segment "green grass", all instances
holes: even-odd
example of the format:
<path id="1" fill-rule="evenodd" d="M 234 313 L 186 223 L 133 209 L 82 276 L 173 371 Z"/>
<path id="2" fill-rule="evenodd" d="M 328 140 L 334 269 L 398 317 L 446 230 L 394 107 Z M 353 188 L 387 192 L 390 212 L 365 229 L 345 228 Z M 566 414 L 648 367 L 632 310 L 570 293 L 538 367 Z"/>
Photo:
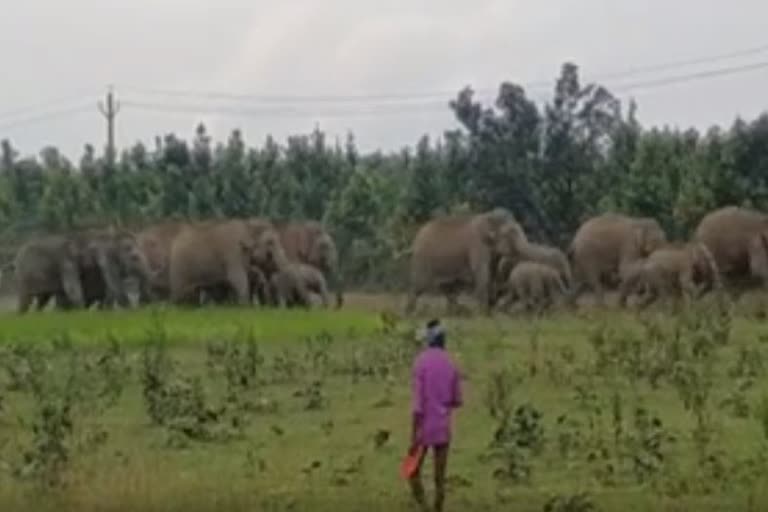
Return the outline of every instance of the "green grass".
<path id="1" fill-rule="evenodd" d="M 294 340 L 324 332 L 332 336 L 362 335 L 373 331 L 381 324 L 375 314 L 356 311 L 312 311 L 257 310 L 250 308 L 215 308 L 200 310 L 184 310 L 170 308 L 104 312 L 98 311 L 75 312 L 69 313 L 53 311 L 36 314 L 18 315 L 14 313 L 0 314 L 0 343 L 45 341 L 65 333 L 77 344 L 101 344 L 109 335 L 128 345 L 147 338 L 147 332 L 161 325 L 170 341 L 180 343 L 201 342 L 223 337 L 230 337 L 238 333 L 250 333 L 259 340 L 267 342 L 271 341 Z"/>
<path id="2" fill-rule="evenodd" d="M 393 334 L 380 332 L 381 322 L 377 314 L 358 311 L 275 312 L 211 310 L 162 312 L 160 320 L 172 342 L 169 352 L 182 376 L 199 376 L 210 404 L 223 403 L 224 376 L 208 374 L 205 341 L 239 338 L 251 325 L 264 363 L 258 374 L 269 382 L 242 392 L 241 400 L 278 405 L 277 410 L 250 413 L 241 438 L 211 442 L 190 441 L 184 448 L 168 447 L 169 430 L 150 424 L 140 386 L 140 349 L 130 347 L 146 340 L 156 319 L 150 312 L 98 314 L 7 316 L 0 320 L 0 340 L 41 340 L 63 330 L 96 353 L 104 333 L 111 332 L 126 343 L 132 372 L 119 403 L 105 413 L 78 423 L 76 438 L 95 425 L 110 433 L 103 447 L 73 455 L 65 488 L 41 493 L 36 485 L 0 473 L 0 510 L 82 510 L 201 511 L 206 510 L 343 511 L 412 510 L 407 489 L 396 473 L 409 436 L 409 358 L 400 358 L 417 323 L 402 323 Z M 594 376 L 596 354 L 591 342 L 599 325 L 615 333 L 613 340 L 636 336 L 640 344 L 651 344 L 640 321 L 632 315 L 608 311 L 574 315 L 561 314 L 538 321 L 530 318 L 447 318 L 449 349 L 465 373 L 465 407 L 457 413 L 449 470 L 451 484 L 447 510 L 505 510 L 540 512 L 549 497 L 588 491 L 599 511 L 708 511 L 746 510 L 751 498 L 754 511 L 768 510 L 768 497 L 761 483 L 741 484 L 744 462 L 766 446 L 757 406 L 768 391 L 768 326 L 754 319 L 738 316 L 732 325 L 730 342 L 712 352 L 712 391 L 706 406 L 714 432 L 709 449 L 724 469 L 722 477 L 711 476 L 699 461 L 693 435 L 697 416 L 685 408 L 670 377 L 661 379 L 657 388 L 619 371 Z M 484 459 L 497 426 L 484 403 L 492 375 L 505 368 L 515 377 L 511 399 L 515 406 L 529 404 L 542 413 L 543 451 L 528 458 L 533 471 L 529 483 L 501 482 L 492 476 L 503 461 Z M 637 407 L 644 407 L 662 421 L 664 432 L 675 437 L 676 442 L 662 442 L 663 469 L 646 483 L 637 482 L 631 470 L 633 456 L 644 454 L 628 439 L 639 434 L 632 420 Z M 19 424 L 16 417 L 30 418 L 34 409 L 27 393 L 4 391 L 7 377 L 1 372 L 0 461 L 18 461 L 21 446 L 29 445 L 30 427 Z M 612 405 L 617 398 L 622 407 L 625 442 L 611 460 L 617 472 L 613 483 L 597 477 L 602 465 L 583 441 L 592 436 L 613 451 Z M 723 402 L 746 378 L 732 374 L 742 351 L 748 349 L 757 372 L 743 397 L 750 410 L 746 417 L 737 417 Z M 565 432 L 556 421 L 564 415 L 581 423 L 571 434 L 583 442 L 564 459 L 559 451 Z M 316 380 L 321 382 L 322 406 L 308 411 L 308 391 Z M 653 319 L 665 331 L 663 344 L 671 343 L 675 319 L 661 314 Z M 660 492 L 652 483 L 679 482 L 690 486 L 685 493 Z M 322 349 L 304 339 L 324 331 L 330 335 Z M 376 448 L 373 438 L 382 429 L 392 436 L 384 445 Z M 279 368 L 291 360 L 298 369 L 289 376 Z M 579 398 L 578 388 L 595 397 L 589 406 Z M 686 360 L 684 364 L 701 370 L 696 361 Z"/>

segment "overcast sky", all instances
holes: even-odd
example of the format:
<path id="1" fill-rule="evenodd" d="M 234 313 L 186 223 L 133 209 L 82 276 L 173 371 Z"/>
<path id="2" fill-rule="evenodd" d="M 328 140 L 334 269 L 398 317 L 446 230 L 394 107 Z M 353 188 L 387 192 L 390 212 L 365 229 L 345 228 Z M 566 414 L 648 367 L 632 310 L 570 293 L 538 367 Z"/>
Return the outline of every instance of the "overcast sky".
<path id="1" fill-rule="evenodd" d="M 474 0 L 131 0 L 6 0 L 0 20 L 0 61 L 4 69 L 0 83 L 0 138 L 9 137 L 24 154 L 34 153 L 47 144 L 54 144 L 76 158 L 87 141 L 103 147 L 104 125 L 94 103 L 111 83 L 124 104 L 116 125 L 120 147 L 172 131 L 190 137 L 197 122 L 204 121 L 216 139 L 224 139 L 232 128 L 241 127 L 250 143 L 261 143 L 268 132 L 281 139 L 289 134 L 309 132 L 316 124 L 333 136 L 353 131 L 361 147 L 391 149 L 414 143 L 422 133 L 438 134 L 454 125 L 445 94 L 467 85 L 493 91 L 503 79 L 525 84 L 553 79 L 566 59 L 578 63 L 585 79 L 637 67 L 718 55 L 768 44 L 768 3 L 762 0 Z M 751 118 L 767 107 L 768 67 L 739 74 L 621 93 L 637 97 L 643 123 L 706 127 L 714 123 L 730 123 L 738 115 Z M 307 101 L 287 108 L 284 103 L 228 102 L 211 98 L 150 95 L 140 89 L 163 89 L 257 95 L 343 96 L 347 102 Z M 768 47 L 765 53 L 631 77 L 633 82 L 768 60 Z M 383 99 L 348 101 L 356 95 L 395 95 L 403 97 L 382 106 Z M 32 123 L 20 123 L 26 119 L 63 110 L 71 112 Z M 43 103 L 39 108 L 12 115 L 7 112 Z M 544 98 L 549 89 L 531 89 L 533 97 Z M 616 79 L 604 79 L 605 85 L 620 84 Z"/>

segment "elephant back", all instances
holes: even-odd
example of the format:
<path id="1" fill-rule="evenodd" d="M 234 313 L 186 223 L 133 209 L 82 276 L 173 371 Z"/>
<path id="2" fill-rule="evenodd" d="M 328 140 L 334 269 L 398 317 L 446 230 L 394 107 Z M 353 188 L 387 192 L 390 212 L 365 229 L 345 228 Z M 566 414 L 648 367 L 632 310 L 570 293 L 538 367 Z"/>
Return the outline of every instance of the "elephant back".
<path id="1" fill-rule="evenodd" d="M 586 267 L 595 267 L 603 275 L 617 272 L 621 264 L 647 255 L 666 242 L 666 236 L 656 220 L 648 218 L 638 218 L 616 213 L 608 213 L 593 218 L 585 222 L 577 231 L 570 246 L 569 251 L 575 267 L 583 272 Z"/>
<path id="2" fill-rule="evenodd" d="M 420 228 L 415 237 L 412 246 L 412 266 L 420 270 L 423 267 L 429 267 L 438 272 L 446 269 L 450 274 L 469 263 L 468 252 L 472 245 L 481 242 L 477 234 L 473 233 L 472 216 L 460 216 L 446 217 L 430 221 Z"/>
<path id="3" fill-rule="evenodd" d="M 319 222 L 315 221 L 300 221 L 277 224 L 275 226 L 287 258 L 291 261 L 296 262 L 312 263 L 311 259 L 313 246 L 318 239 L 324 236 L 329 236 L 323 225 Z"/>
<path id="4" fill-rule="evenodd" d="M 694 240 L 705 245 L 710 251 L 719 269 L 723 275 L 733 278 L 745 277 L 750 273 L 749 250 L 749 245 L 752 238 L 760 232 L 768 228 L 768 215 L 756 210 L 732 206 L 728 206 L 714 211 L 706 215 L 699 224 L 694 235 Z"/>
<path id="5" fill-rule="evenodd" d="M 249 240 L 250 234 L 248 224 L 241 220 L 231 220 L 214 223 L 184 225 L 171 244 L 170 257 L 170 282 L 173 293 L 178 294 L 196 287 L 204 287 L 216 285 L 225 280 L 228 265 L 242 263 L 241 242 Z"/>

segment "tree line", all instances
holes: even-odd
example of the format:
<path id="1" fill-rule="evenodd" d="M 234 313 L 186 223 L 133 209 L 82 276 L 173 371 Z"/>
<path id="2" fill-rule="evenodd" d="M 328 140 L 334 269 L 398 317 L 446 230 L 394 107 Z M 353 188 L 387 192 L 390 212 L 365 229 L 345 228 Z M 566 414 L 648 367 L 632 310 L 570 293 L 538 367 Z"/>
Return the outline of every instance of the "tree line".
<path id="1" fill-rule="evenodd" d="M 460 126 L 435 139 L 424 135 L 415 145 L 396 152 L 359 152 L 352 133 L 343 141 L 329 141 L 322 131 L 290 137 L 283 144 L 269 137 L 260 145 L 247 144 L 240 131 L 233 131 L 226 141 L 214 142 L 201 124 L 190 141 L 173 134 L 156 137 L 152 148 L 139 143 L 123 151 L 113 166 L 89 144 L 78 162 L 70 162 L 54 147 L 43 148 L 37 157 L 20 158 L 9 139 L 0 143 L 0 218 L 5 260 L 17 240 L 33 233 L 62 231 L 109 222 L 138 227 L 158 220 L 262 216 L 278 219 L 316 219 L 326 222 L 336 239 L 346 280 L 354 286 L 400 286 L 391 277 L 404 275 L 403 257 L 417 228 L 435 215 L 483 210 L 499 206 L 514 212 L 532 239 L 565 248 L 579 225 L 590 216 L 610 210 L 657 218 L 672 239 L 687 236 L 705 213 L 728 203 L 768 210 L 768 112 L 749 122 L 738 118 L 729 128 L 714 126 L 703 133 L 693 129 L 645 127 L 638 121 L 636 103 L 623 104 L 603 85 L 582 82 L 577 65 L 565 63 L 556 79 L 551 100 L 541 105 L 530 98 L 522 86 L 509 82 L 501 83 L 494 104 L 483 104 L 469 87 L 462 90 L 448 104 Z"/>

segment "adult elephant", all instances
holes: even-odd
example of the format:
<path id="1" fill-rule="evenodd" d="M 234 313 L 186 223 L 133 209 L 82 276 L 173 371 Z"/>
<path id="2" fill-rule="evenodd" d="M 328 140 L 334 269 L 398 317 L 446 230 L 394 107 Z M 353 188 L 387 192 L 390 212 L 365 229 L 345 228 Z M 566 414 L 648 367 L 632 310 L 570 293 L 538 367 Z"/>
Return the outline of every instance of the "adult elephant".
<path id="1" fill-rule="evenodd" d="M 268 275 L 283 269 L 288 263 L 278 235 L 271 222 L 259 219 L 237 220 L 186 225 L 172 243 L 170 255 L 170 285 L 172 302 L 179 304 L 199 304 L 199 294 L 201 290 L 214 290 L 225 285 L 233 293 L 239 305 L 249 304 L 251 297 L 251 268 L 255 266 Z"/>
<path id="2" fill-rule="evenodd" d="M 646 217 L 635 217 L 614 213 L 607 213 L 588 220 L 577 230 L 569 249 L 574 274 L 575 286 L 571 297 L 574 303 L 587 287 L 595 293 L 599 304 L 604 304 L 604 290 L 606 285 L 616 286 L 620 280 L 623 272 L 638 261 L 643 259 L 667 242 L 666 235 L 660 225 L 655 219 Z"/>
<path id="3" fill-rule="evenodd" d="M 756 210 L 733 206 L 727 206 L 707 214 L 699 224 L 694 234 L 694 240 L 704 244 L 711 252 L 722 276 L 724 283 L 736 285 L 736 292 L 745 286 L 751 286 L 760 283 L 768 287 L 768 268 L 764 261 L 765 252 L 764 237 L 768 232 L 768 215 Z"/>
<path id="4" fill-rule="evenodd" d="M 132 304 L 128 294 L 127 281 L 133 278 L 140 285 L 151 278 L 152 273 L 133 233 L 115 228 L 84 230 L 71 236 L 81 248 L 79 264 L 80 277 L 84 296 L 84 306 L 89 307 L 96 303 L 102 308 L 117 306 L 128 307 Z"/>
<path id="5" fill-rule="evenodd" d="M 53 297 L 60 308 L 67 309 L 98 304 L 102 307 L 117 305 L 125 307 L 130 305 L 125 280 L 132 277 L 140 278 L 147 269 L 132 234 L 111 228 L 86 230 L 63 235 L 49 236 L 30 242 L 21 248 L 15 261 L 17 286 L 19 295 L 18 311 L 24 313 L 37 300 L 37 310 L 41 310 Z"/>
<path id="6" fill-rule="evenodd" d="M 190 223 L 179 221 L 168 221 L 148 227 L 138 232 L 136 236 L 138 246 L 146 261 L 150 273 L 139 284 L 139 304 L 147 304 L 157 301 L 170 300 L 170 255 L 171 247 L 175 239 L 185 226 Z"/>
<path id="7" fill-rule="evenodd" d="M 430 290 L 441 291 L 447 295 L 449 309 L 455 309 L 457 293 L 463 289 L 473 288 L 477 301 L 488 313 L 492 305 L 494 269 L 498 257 L 503 256 L 500 243 L 501 233 L 504 228 L 525 239 L 524 232 L 511 213 L 504 209 L 498 208 L 481 214 L 448 216 L 432 220 L 419 229 L 411 246 L 410 291 L 405 312 L 412 313 L 420 296 Z"/>
<path id="8" fill-rule="evenodd" d="M 310 265 L 323 272 L 330 288 L 335 291 L 337 308 L 343 306 L 343 280 L 340 273 L 337 247 L 332 237 L 321 223 L 316 221 L 295 221 L 275 224 L 288 261 Z"/>
<path id="9" fill-rule="evenodd" d="M 77 240 L 61 235 L 54 235 L 33 240 L 23 245 L 19 250 L 14 261 L 18 300 L 18 313 L 26 313 L 34 303 L 39 311 L 44 308 L 53 297 L 64 306 L 81 307 L 84 303 L 84 295 L 80 277 L 80 262 L 84 248 Z"/>

